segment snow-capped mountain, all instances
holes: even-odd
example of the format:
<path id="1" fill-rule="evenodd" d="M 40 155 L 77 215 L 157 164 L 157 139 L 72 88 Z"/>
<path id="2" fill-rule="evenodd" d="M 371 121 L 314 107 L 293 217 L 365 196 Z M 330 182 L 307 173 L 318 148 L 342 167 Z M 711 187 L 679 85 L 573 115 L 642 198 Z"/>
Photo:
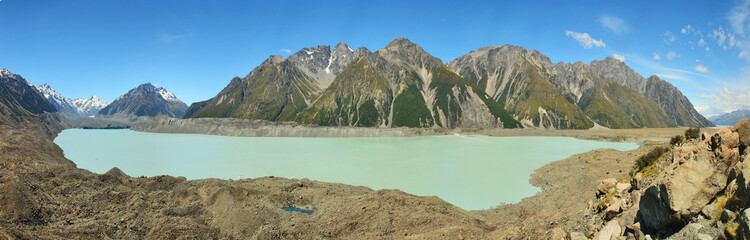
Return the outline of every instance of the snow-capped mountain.
<path id="1" fill-rule="evenodd" d="M 58 93 L 46 83 L 40 86 L 35 86 L 37 90 L 39 90 L 58 111 L 71 118 L 90 117 L 95 116 L 100 110 L 108 105 L 108 103 L 95 95 L 87 99 L 80 98 L 73 100 L 65 97 Z"/>
<path id="2" fill-rule="evenodd" d="M 175 97 L 175 95 L 162 88 L 158 88 L 148 82 L 139 86 L 131 90 L 127 93 L 119 97 L 113 102 L 99 112 L 96 116 L 97 118 L 131 123 L 136 122 L 146 121 L 158 115 L 166 115 L 171 117 L 175 116 L 179 117 L 184 115 L 187 105 Z"/>
<path id="3" fill-rule="evenodd" d="M 78 112 L 85 116 L 95 116 L 98 112 L 109 104 L 107 102 L 95 95 L 94 95 L 87 99 L 80 98 L 73 100 L 73 104 Z"/>

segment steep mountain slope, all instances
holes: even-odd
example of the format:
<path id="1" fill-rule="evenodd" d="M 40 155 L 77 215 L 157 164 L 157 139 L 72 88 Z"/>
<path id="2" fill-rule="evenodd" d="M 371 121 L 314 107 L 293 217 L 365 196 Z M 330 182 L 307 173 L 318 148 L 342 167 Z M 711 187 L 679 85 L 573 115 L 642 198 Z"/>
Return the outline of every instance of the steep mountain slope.
<path id="1" fill-rule="evenodd" d="M 461 76 L 476 84 L 485 91 L 491 95 L 493 100 L 501 104 L 526 126 L 545 128 L 569 128 L 582 129 L 594 127 L 593 123 L 582 110 L 563 96 L 547 78 L 549 74 L 546 70 L 552 66 L 549 59 L 536 51 L 528 51 L 522 48 L 505 45 L 498 47 L 487 47 L 479 49 L 456 59 L 448 63 L 449 68 Z M 583 93 L 571 87 L 570 95 L 579 96 Z"/>
<path id="2" fill-rule="evenodd" d="M 681 126 L 698 127 L 709 127 L 714 125 L 695 110 L 692 104 L 676 87 L 654 75 L 647 79 L 643 77 L 618 60 L 609 57 L 601 61 L 593 61 L 589 64 L 595 70 L 599 72 L 607 78 L 624 85 L 635 90 L 656 103 L 665 111 L 667 115 L 675 121 L 677 125 Z"/>
<path id="3" fill-rule="evenodd" d="M 503 104 L 515 117 L 528 126 L 547 128 L 590 128 L 595 123 L 610 128 L 661 127 L 677 126 L 657 104 L 635 91 L 610 80 L 587 65 L 580 62 L 572 64 L 558 63 L 552 64 L 548 58 L 535 50 L 530 51 L 519 47 L 504 45 L 497 47 L 487 47 L 479 49 L 449 62 L 448 66 L 455 72 L 484 88 L 499 103 Z"/>
<path id="4" fill-rule="evenodd" d="M 88 99 L 79 98 L 79 99 L 72 100 L 61 95 L 55 91 L 52 87 L 45 83 L 40 86 L 35 86 L 36 89 L 42 93 L 59 112 L 70 118 L 88 117 L 96 115 L 102 108 L 106 107 L 107 102 L 94 95 Z"/>
<path id="5" fill-rule="evenodd" d="M 35 88 L 19 75 L 14 74 L 5 69 L 0 69 L 0 115 L 4 115 L 29 116 L 37 114 L 41 114 L 47 112 L 55 112 L 57 111 L 53 105 Z"/>
<path id="6" fill-rule="evenodd" d="M 369 54 L 369 50 L 363 47 L 356 50 L 350 49 L 345 43 L 341 42 L 332 49 L 327 45 L 303 49 L 285 59 L 280 56 L 272 56 L 254 69 L 244 78 L 235 77 L 218 95 L 209 100 L 192 104 L 186 113 L 185 118 L 216 117 L 228 117 L 254 119 L 261 119 L 273 121 L 289 121 L 316 99 L 323 89 L 327 88 L 335 77 L 341 73 L 355 58 Z"/>
<path id="7" fill-rule="evenodd" d="M 236 77 L 215 97 L 204 102 L 194 103 L 187 111 L 186 118 L 192 117 L 196 118 L 205 117 L 226 117 L 269 120 L 274 121 L 289 121 L 299 112 L 306 108 L 309 103 L 313 100 L 314 94 L 320 91 L 315 80 L 304 73 L 291 62 L 280 56 L 272 56 L 254 69 L 244 78 Z"/>
<path id="8" fill-rule="evenodd" d="M 134 122 L 145 121 L 157 115 L 178 116 L 182 116 L 187 109 L 187 105 L 178 99 L 172 94 L 161 88 L 157 88 L 149 83 L 145 83 L 131 90 L 127 93 L 119 97 L 113 102 L 106 107 L 100 110 L 96 117 L 111 120 L 126 122 Z"/>
<path id="9" fill-rule="evenodd" d="M 334 80 L 333 84 L 306 110 L 297 116 L 297 121 L 326 125 L 416 127 L 517 127 L 518 123 L 500 106 L 493 101 L 480 88 L 452 72 L 438 59 L 430 55 L 417 45 L 404 38 L 400 38 L 392 41 L 384 48 L 359 59 Z"/>
<path id="10" fill-rule="evenodd" d="M 579 62 L 572 64 L 567 64 L 560 62 L 554 64 L 551 74 L 548 78 L 567 99 L 581 108 L 590 119 L 603 126 L 610 128 L 666 127 L 675 127 L 676 123 L 655 103 L 634 90 L 610 80 L 592 69 L 589 65 Z M 575 91 L 579 94 L 570 94 Z"/>
<path id="11" fill-rule="evenodd" d="M 730 126 L 736 125 L 735 124 L 741 119 L 750 119 L 750 109 L 743 109 L 741 110 L 737 110 L 732 112 L 719 115 L 711 117 L 708 119 L 717 125 Z"/>

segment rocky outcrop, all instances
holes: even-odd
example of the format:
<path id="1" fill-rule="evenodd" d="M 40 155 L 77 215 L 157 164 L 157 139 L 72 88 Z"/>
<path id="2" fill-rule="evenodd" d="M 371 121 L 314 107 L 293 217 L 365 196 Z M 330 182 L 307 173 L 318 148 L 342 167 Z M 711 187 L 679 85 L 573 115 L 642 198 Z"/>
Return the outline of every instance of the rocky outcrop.
<path id="1" fill-rule="evenodd" d="M 697 214 L 727 186 L 730 171 L 739 160 L 738 141 L 739 137 L 737 133 L 727 129 L 723 129 L 718 133 L 696 144 L 690 144 L 673 148 L 673 164 L 665 170 L 671 174 L 658 180 L 656 185 L 649 187 L 641 199 L 639 213 L 642 221 L 647 229 L 663 229 L 683 225 Z"/>
<path id="2" fill-rule="evenodd" d="M 591 204 L 589 211 L 594 213 L 591 218 L 590 237 L 596 232 L 609 234 L 612 230 L 611 221 L 617 220 L 625 231 L 614 237 L 637 236 L 647 236 L 672 239 L 747 239 L 743 236 L 750 236 L 750 229 L 743 214 L 750 213 L 747 209 L 750 205 L 750 164 L 748 155 L 740 150 L 747 146 L 742 140 L 749 133 L 742 129 L 744 122 L 740 122 L 735 129 L 724 128 L 712 134 L 704 133 L 701 138 L 678 144 L 672 147 L 672 151 L 666 153 L 644 166 L 640 165 L 630 175 L 618 180 L 612 178 L 603 180 L 595 190 L 598 204 Z"/>

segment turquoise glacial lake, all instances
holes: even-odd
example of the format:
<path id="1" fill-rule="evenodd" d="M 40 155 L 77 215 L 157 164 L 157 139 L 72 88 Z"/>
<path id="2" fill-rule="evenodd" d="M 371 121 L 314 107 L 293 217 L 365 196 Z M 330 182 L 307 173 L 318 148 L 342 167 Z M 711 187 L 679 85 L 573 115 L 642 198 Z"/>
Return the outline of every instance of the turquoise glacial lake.
<path id="1" fill-rule="evenodd" d="M 398 189 L 416 195 L 426 196 L 433 195 L 462 208 L 469 210 L 489 209 L 503 203 L 514 203 L 541 190 L 528 182 L 534 170 L 550 162 L 564 159 L 574 154 L 601 148 L 608 148 L 623 151 L 635 149 L 638 144 L 589 141 L 566 137 L 510 137 L 454 136 L 389 138 L 312 138 L 236 137 L 190 134 L 172 134 L 146 133 L 127 130 L 96 130 L 70 129 L 62 132 L 54 141 L 64 150 L 65 155 L 80 167 L 98 173 L 103 173 L 114 167 L 118 167 L 130 176 L 153 176 L 162 175 L 183 176 L 189 179 L 213 178 L 230 179 L 278 176 L 289 178 L 298 178 L 365 186 L 375 189 Z"/>

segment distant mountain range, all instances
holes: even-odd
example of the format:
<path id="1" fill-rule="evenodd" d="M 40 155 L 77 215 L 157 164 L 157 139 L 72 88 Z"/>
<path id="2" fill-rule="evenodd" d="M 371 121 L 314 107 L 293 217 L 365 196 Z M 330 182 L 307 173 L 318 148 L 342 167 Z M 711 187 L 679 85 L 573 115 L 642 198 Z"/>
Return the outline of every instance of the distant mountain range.
<path id="1" fill-rule="evenodd" d="M 97 96 L 94 95 L 87 99 L 80 98 L 72 100 L 61 95 L 48 85 L 46 83 L 40 86 L 35 86 L 37 90 L 42 93 L 59 112 L 69 118 L 93 117 L 102 109 L 108 105 L 108 103 Z"/>
<path id="2" fill-rule="evenodd" d="M 332 50 L 328 45 L 302 49 L 285 59 L 280 56 L 271 56 L 243 78 L 236 77 L 212 99 L 192 104 L 185 114 L 185 118 L 224 117 L 289 121 L 334 126 L 427 127 L 524 127 L 570 129 L 586 129 L 598 126 L 610 128 L 671 127 L 682 126 L 705 127 L 714 125 L 698 113 L 689 101 L 677 88 L 655 76 L 644 78 L 619 60 L 608 58 L 588 64 L 577 62 L 572 64 L 554 63 L 537 51 L 508 45 L 481 48 L 445 64 L 405 38 L 399 38 L 392 41 L 384 48 L 372 53 L 365 48 L 351 49 L 344 43 L 338 43 Z"/>
<path id="3" fill-rule="evenodd" d="M 730 126 L 734 126 L 737 122 L 738 121 L 744 118 L 746 119 L 750 119 L 750 109 L 744 109 L 740 110 L 737 110 L 732 112 L 719 115 L 715 116 L 709 118 L 710 121 L 717 125 Z"/>
<path id="4" fill-rule="evenodd" d="M 99 111 L 95 118 L 99 118 L 121 122 L 140 122 L 149 120 L 157 115 L 178 116 L 184 115 L 187 108 L 186 104 L 175 97 L 175 95 L 162 88 L 158 88 L 149 83 L 145 83 L 131 90 L 127 93 L 119 97 L 109 105 Z"/>

